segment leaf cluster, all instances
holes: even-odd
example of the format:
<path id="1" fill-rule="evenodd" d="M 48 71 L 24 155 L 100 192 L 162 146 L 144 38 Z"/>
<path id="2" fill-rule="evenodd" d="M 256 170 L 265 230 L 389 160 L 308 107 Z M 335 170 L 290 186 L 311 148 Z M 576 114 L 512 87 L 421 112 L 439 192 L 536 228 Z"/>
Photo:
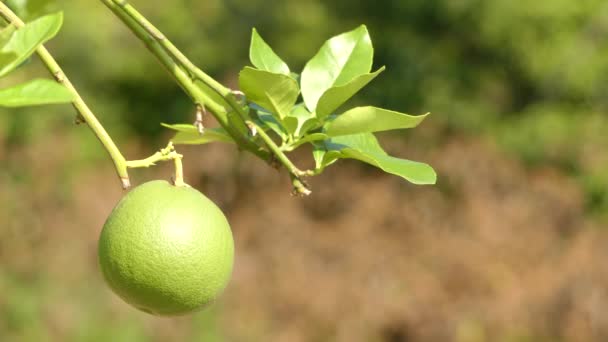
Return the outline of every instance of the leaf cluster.
<path id="1" fill-rule="evenodd" d="M 240 101 L 248 120 L 252 120 L 265 131 L 272 134 L 282 152 L 290 152 L 305 144 L 312 144 L 315 168 L 311 174 L 318 174 L 339 159 L 356 159 L 417 184 L 434 184 L 437 177 L 433 169 L 427 164 L 389 156 L 379 144 L 374 133 L 384 131 L 417 127 L 429 114 L 415 116 L 372 106 L 363 106 L 342 110 L 346 102 L 381 73 L 385 67 L 372 71 L 374 49 L 367 28 L 363 25 L 353 30 L 336 36 L 326 41 L 316 54 L 308 61 L 300 74 L 293 72 L 265 41 L 254 28 L 252 33 L 249 55 L 252 66 L 245 66 L 239 74 L 239 88 L 244 95 Z M 172 141 L 177 144 L 203 144 L 216 141 L 233 142 L 230 136 L 222 128 L 208 129 L 201 133 L 194 125 L 165 125 L 178 131 Z M 251 139 L 255 139 L 255 132 L 250 132 Z"/>

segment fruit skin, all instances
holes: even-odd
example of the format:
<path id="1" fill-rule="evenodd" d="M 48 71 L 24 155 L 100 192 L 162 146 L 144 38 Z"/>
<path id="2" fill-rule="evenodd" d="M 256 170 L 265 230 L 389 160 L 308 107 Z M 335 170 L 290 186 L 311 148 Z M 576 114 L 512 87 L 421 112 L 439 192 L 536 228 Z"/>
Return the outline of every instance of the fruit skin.
<path id="1" fill-rule="evenodd" d="M 140 310 L 157 315 L 181 315 L 201 309 L 214 300 L 226 286 L 232 273 L 234 257 L 234 244 L 229 224 L 221 211 L 213 202 L 198 191 L 188 186 L 178 187 L 164 181 L 151 181 L 137 187 L 128 193 L 115 207 L 105 223 L 100 236 L 98 249 L 99 263 L 106 282 L 117 295 Z"/>

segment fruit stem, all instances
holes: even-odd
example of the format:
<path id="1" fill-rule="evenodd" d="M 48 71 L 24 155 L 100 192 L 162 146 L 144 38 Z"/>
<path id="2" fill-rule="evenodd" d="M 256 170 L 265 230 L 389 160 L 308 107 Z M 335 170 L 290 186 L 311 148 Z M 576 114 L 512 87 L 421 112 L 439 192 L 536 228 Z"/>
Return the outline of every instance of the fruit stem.
<path id="1" fill-rule="evenodd" d="M 41 44 L 36 51 L 45 66 L 55 79 L 59 83 L 71 92 L 74 98 L 72 104 L 78 113 L 77 120 L 83 119 L 102 144 L 110 156 L 113 161 L 123 189 L 130 187 L 130 181 L 127 171 L 126 160 L 107 132 L 87 105 L 82 98 L 67 76 L 47 49 Z M 15 27 L 20 28 L 26 25 L 7 5 L 0 1 L 0 14 L 8 23 L 12 23 Z"/>
<path id="2" fill-rule="evenodd" d="M 175 168 L 175 172 L 174 185 L 179 187 L 186 186 L 186 184 L 184 181 L 183 173 L 182 158 L 184 158 L 180 155 L 178 155 L 172 160 L 174 160 Z"/>
<path id="3" fill-rule="evenodd" d="M 174 160 L 175 166 L 175 170 L 174 185 L 179 186 L 187 186 L 183 179 L 183 170 L 182 161 L 183 155 L 176 152 L 172 142 L 168 142 L 168 146 L 155 153 L 151 156 L 144 159 L 138 160 L 134 160 L 126 161 L 127 168 L 145 168 L 150 167 L 156 165 L 157 162 Z"/>

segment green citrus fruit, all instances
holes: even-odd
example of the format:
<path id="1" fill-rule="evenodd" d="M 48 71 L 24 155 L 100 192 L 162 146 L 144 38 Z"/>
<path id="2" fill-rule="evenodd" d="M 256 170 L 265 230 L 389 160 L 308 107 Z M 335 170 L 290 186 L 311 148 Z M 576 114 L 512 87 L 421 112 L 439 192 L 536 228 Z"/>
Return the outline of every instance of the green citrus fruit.
<path id="1" fill-rule="evenodd" d="M 178 187 L 163 181 L 151 181 L 135 188 L 122 199 L 113 210 L 104 225 L 99 242 L 99 263 L 106 282 L 117 295 L 140 310 L 157 315 L 176 315 L 188 313 L 202 308 L 214 300 L 227 284 L 232 271 L 234 255 L 234 247 L 231 230 L 225 217 L 219 208 L 199 191 L 187 186 Z"/>

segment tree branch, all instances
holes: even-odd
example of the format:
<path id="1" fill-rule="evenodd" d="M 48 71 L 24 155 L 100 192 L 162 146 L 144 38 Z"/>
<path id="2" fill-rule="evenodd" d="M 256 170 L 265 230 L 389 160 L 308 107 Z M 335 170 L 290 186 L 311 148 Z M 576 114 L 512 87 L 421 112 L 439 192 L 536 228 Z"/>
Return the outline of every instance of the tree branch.
<path id="1" fill-rule="evenodd" d="M 113 0 L 101 0 L 146 46 L 157 58 L 174 78 L 190 98 L 197 104 L 202 104 L 211 112 L 221 125 L 232 137 L 236 141 L 238 146 L 256 155 L 262 159 L 268 161 L 270 160 L 270 154 L 248 139 L 229 123 L 228 112 L 226 108 L 212 99 L 199 87 L 195 83 L 188 73 L 176 62 L 175 57 L 168 53 L 162 45 L 170 43 L 161 32 L 157 30 L 147 21 L 138 22 L 129 15 L 125 10 L 125 4 L 118 2 L 118 4 Z M 216 89 L 218 91 L 226 92 L 224 90 Z M 237 104 L 236 108 L 241 108 Z"/>
<path id="2" fill-rule="evenodd" d="M 56 61 L 45 47 L 41 45 L 36 51 L 38 55 L 48 70 L 53 76 L 57 82 L 65 86 L 74 96 L 73 106 L 88 125 L 102 144 L 114 162 L 117 173 L 121 181 L 122 187 L 125 189 L 131 186 L 127 170 L 126 162 L 124 157 L 109 135 L 80 95 Z M 22 27 L 26 24 L 10 9 L 4 3 L 0 2 L 0 14 L 7 22 L 11 23 L 18 28 Z"/>
<path id="3" fill-rule="evenodd" d="M 291 176 L 294 188 L 294 192 L 300 195 L 308 195 L 312 192 L 302 180 L 302 177 L 309 175 L 310 173 L 299 170 L 284 153 L 266 133 L 266 132 L 253 121 L 247 121 L 246 123 L 252 132 L 259 135 L 281 164 L 287 169 Z"/>

